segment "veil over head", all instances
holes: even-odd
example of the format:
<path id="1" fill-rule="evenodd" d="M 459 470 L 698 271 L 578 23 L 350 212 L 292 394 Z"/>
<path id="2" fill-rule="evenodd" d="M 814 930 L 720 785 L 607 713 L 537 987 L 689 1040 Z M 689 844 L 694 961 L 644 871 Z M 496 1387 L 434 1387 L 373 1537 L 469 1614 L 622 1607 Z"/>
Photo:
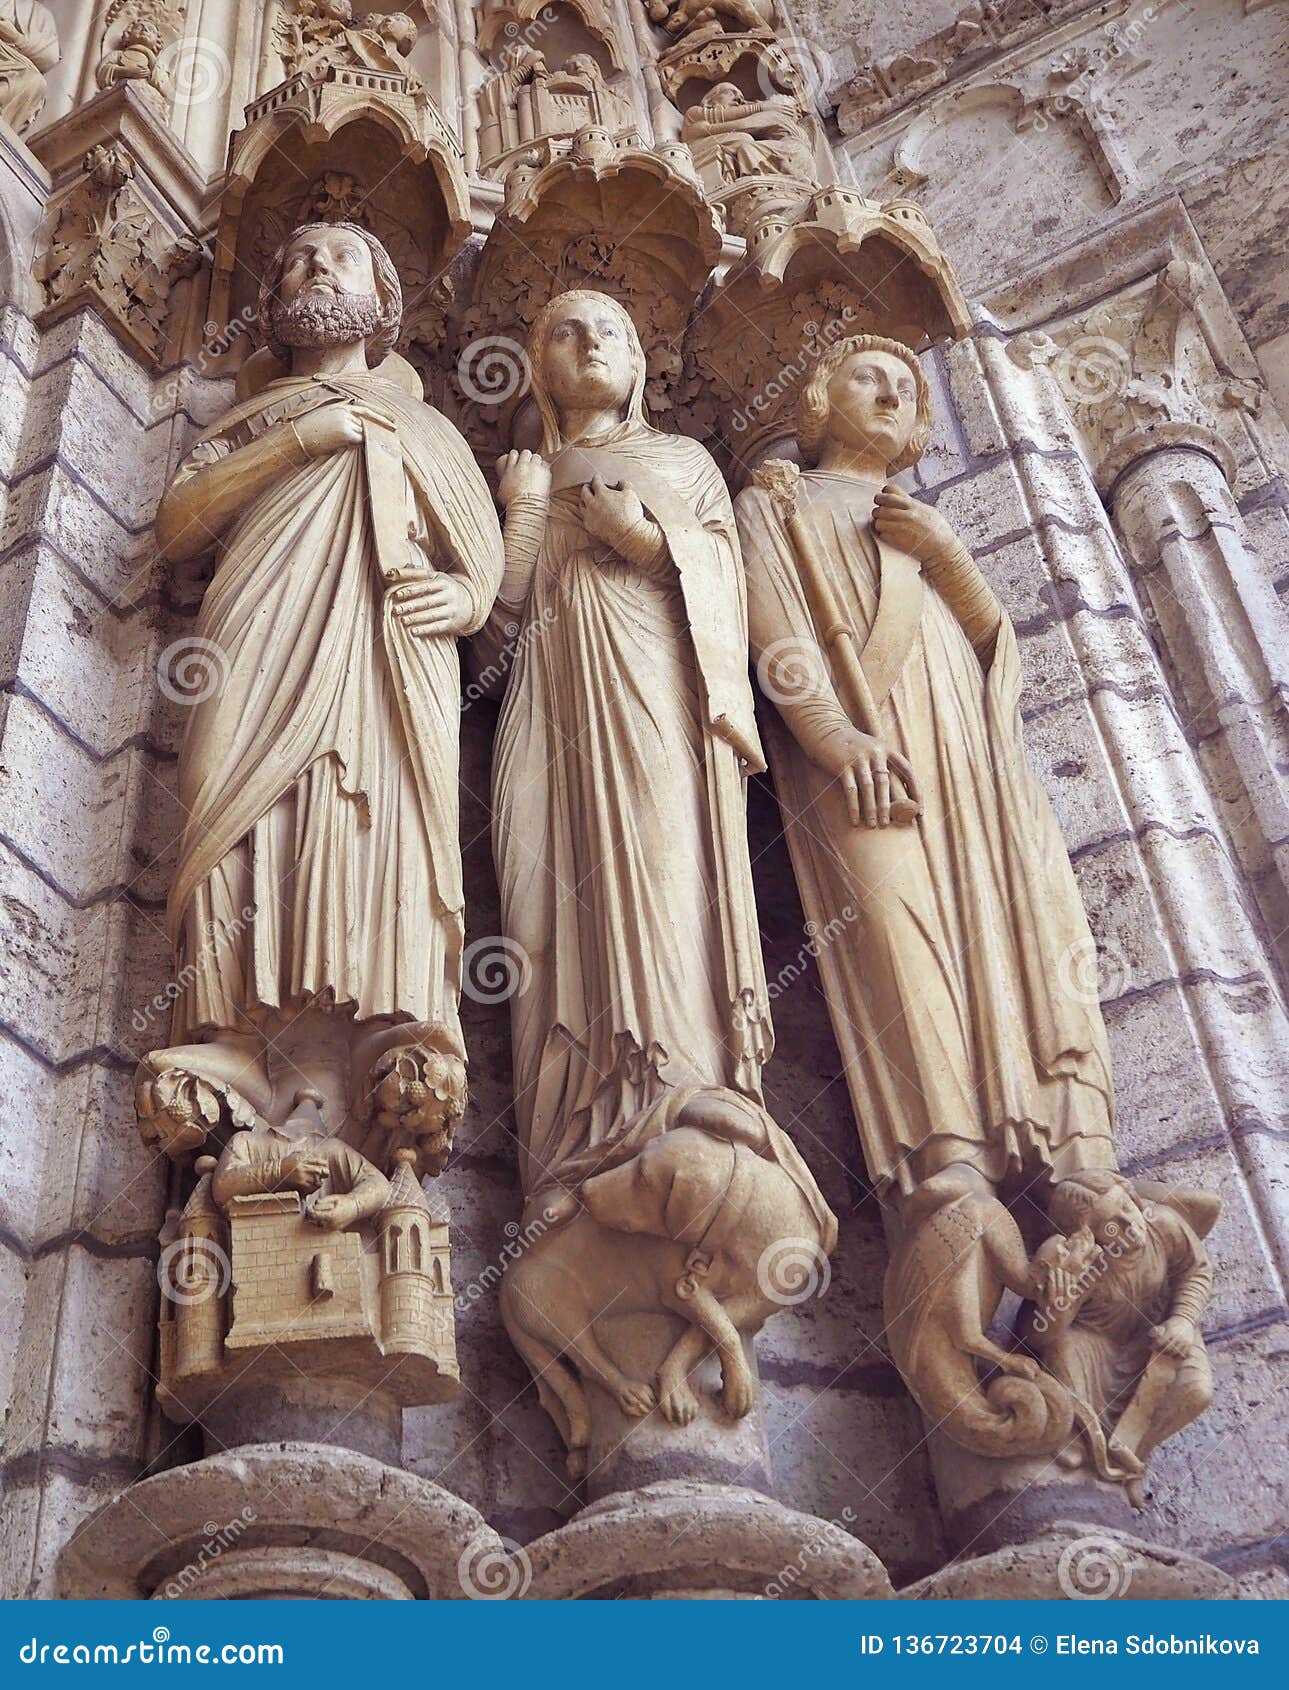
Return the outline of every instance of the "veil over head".
<path id="1" fill-rule="evenodd" d="M 620 302 L 611 296 L 592 289 L 573 289 L 557 294 L 542 309 L 533 323 L 528 342 L 532 392 L 542 424 L 542 453 L 549 459 L 565 445 L 560 429 L 559 416 L 546 384 L 545 373 L 545 354 L 553 330 L 565 309 L 571 304 L 592 301 L 609 308 L 624 326 L 632 363 L 632 381 L 622 422 L 648 428 L 644 405 L 646 363 L 644 351 L 632 318 Z"/>

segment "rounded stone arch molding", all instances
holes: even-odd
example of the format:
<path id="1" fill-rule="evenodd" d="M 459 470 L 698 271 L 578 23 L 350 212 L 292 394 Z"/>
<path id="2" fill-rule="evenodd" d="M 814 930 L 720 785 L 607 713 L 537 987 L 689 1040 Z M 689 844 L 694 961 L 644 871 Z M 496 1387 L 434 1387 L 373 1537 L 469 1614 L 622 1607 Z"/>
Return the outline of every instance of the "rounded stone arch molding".
<path id="1" fill-rule="evenodd" d="M 493 64 L 507 47 L 525 46 L 541 50 L 555 67 L 570 53 L 598 49 L 594 56 L 603 59 L 602 68 L 614 74 L 631 67 L 623 49 L 623 32 L 612 0 L 481 0 L 477 39 L 479 51 Z"/>
<path id="2" fill-rule="evenodd" d="M 839 338 L 866 333 L 882 334 L 918 349 L 969 333 L 972 314 L 953 271 L 920 207 L 907 199 L 878 204 L 844 188 L 818 190 L 799 216 L 763 218 L 749 238 L 746 256 L 718 283 L 690 332 L 685 362 L 695 372 L 692 423 L 739 481 L 767 454 L 795 435 L 797 401 L 803 384 L 820 355 Z"/>
<path id="3" fill-rule="evenodd" d="M 61 1552 L 57 1593 L 61 1598 L 147 1600 L 301 1597 L 449 1600 L 465 1598 L 480 1570 L 508 1563 L 508 1547 L 473 1507 L 434 1482 L 334 1444 L 288 1442 L 246 1445 L 155 1475 L 129 1487 L 85 1523 Z"/>
<path id="4" fill-rule="evenodd" d="M 441 339 L 448 292 L 447 271 L 470 235 L 470 203 L 460 144 L 433 102 L 400 86 L 401 78 L 331 66 L 316 78 L 294 77 L 247 107 L 247 124 L 232 137 L 215 247 L 208 318 L 219 328 L 253 328 L 262 264 L 299 221 L 357 220 L 385 243 L 398 269 L 407 300 L 420 306 L 405 317 L 402 344 Z"/>
<path id="5" fill-rule="evenodd" d="M 524 1552 L 531 1574 L 526 1600 L 602 1600 L 650 1598 L 881 1600 L 894 1596 L 889 1578 L 877 1555 L 840 1523 L 809 1516 L 744 1487 L 688 1481 L 661 1481 L 633 1491 L 618 1492 L 582 1510 L 570 1523 L 530 1543 Z"/>
<path id="6" fill-rule="evenodd" d="M 687 148 L 678 142 L 647 149 L 633 138 L 616 139 L 603 129 L 586 129 L 572 140 L 552 143 L 556 156 L 543 166 L 537 153 L 513 166 L 506 179 L 506 200 L 483 245 L 470 296 L 456 320 L 454 383 L 457 419 L 476 450 L 487 455 L 514 443 L 536 444 L 521 435 L 535 427 L 524 348 L 531 324 L 550 298 L 568 289 L 587 285 L 618 298 L 635 320 L 647 358 L 646 406 L 655 418 L 680 409 L 684 401 L 681 347 L 687 323 L 721 253 L 720 221 L 705 198 Z"/>

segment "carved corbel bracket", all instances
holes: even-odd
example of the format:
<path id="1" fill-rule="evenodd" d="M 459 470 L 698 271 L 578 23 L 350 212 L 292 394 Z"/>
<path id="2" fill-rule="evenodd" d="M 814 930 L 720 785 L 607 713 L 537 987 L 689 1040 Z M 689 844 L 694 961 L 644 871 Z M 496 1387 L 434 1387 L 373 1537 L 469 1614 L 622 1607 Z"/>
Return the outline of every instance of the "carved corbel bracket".
<path id="1" fill-rule="evenodd" d="M 547 143 L 554 156 L 545 164 L 537 153 L 514 164 L 507 178 L 505 203 L 484 244 L 470 296 L 457 323 L 456 387 L 460 422 L 479 452 L 494 452 L 508 443 L 528 386 L 522 352 L 529 328 L 542 306 L 558 292 L 586 284 L 621 299 L 639 328 L 648 363 L 646 402 L 652 414 L 661 415 L 682 403 L 680 350 L 686 322 L 720 255 L 721 235 L 717 217 L 705 198 L 687 148 L 676 141 L 648 149 L 634 137 L 616 138 L 603 129 L 588 128 L 571 140 Z"/>
<path id="2" fill-rule="evenodd" d="M 136 355 L 155 369 L 166 355 L 171 292 L 177 282 L 196 273 L 207 257 L 199 236 L 201 171 L 133 82 L 127 79 L 40 134 L 33 149 L 54 180 L 34 271 L 43 298 L 37 320 L 50 324 L 87 305 L 93 306 Z"/>
<path id="3" fill-rule="evenodd" d="M 1162 447 L 1191 447 L 1215 459 L 1230 483 L 1237 468 L 1228 419 L 1233 412 L 1257 413 L 1261 390 L 1220 367 L 1209 347 L 1202 323 L 1203 270 L 1195 262 L 1175 256 L 1162 268 L 1147 291 L 1124 295 L 1052 336 L 1025 334 L 1008 344 L 1009 358 L 1021 368 L 1048 367 L 1085 442 L 1099 488 L 1105 493 L 1139 456 Z"/>
<path id="4" fill-rule="evenodd" d="M 750 235 L 746 257 L 721 280 L 691 334 L 686 353 L 696 372 L 695 430 L 722 443 L 725 460 L 740 479 L 768 451 L 794 434 L 800 384 L 822 351 L 838 337 L 864 333 L 885 334 L 916 347 L 964 335 L 970 328 L 969 307 L 921 209 L 907 200 L 878 205 L 846 189 L 816 191 L 798 217 L 766 216 Z"/>

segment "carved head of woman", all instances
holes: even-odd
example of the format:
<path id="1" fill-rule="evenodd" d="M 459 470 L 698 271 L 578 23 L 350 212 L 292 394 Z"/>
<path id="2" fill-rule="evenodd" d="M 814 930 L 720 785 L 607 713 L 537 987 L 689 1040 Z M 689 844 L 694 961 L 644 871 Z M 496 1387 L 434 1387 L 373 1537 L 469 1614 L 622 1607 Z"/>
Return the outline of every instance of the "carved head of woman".
<path id="1" fill-rule="evenodd" d="M 355 344 L 365 340 L 368 366 L 376 367 L 393 348 L 402 320 L 402 291 L 394 264 L 379 239 L 355 223 L 312 223 L 297 228 L 276 252 L 267 269 L 259 300 L 260 329 L 268 346 L 278 359 L 289 364 L 291 348 Z"/>
<path id="2" fill-rule="evenodd" d="M 556 296 L 540 312 L 531 331 L 528 350 L 532 374 L 532 389 L 543 426 L 543 452 L 550 455 L 564 444 L 563 423 L 571 410 L 613 411 L 620 421 L 644 422 L 645 356 L 635 326 L 625 309 L 612 297 L 592 290 L 572 290 Z"/>
<path id="3" fill-rule="evenodd" d="M 800 401 L 798 437 L 803 457 L 816 462 L 831 440 L 841 447 L 880 458 L 890 476 L 919 460 L 930 438 L 932 417 L 930 390 L 914 352 L 902 343 L 872 334 L 842 339 L 825 352 L 809 378 Z"/>

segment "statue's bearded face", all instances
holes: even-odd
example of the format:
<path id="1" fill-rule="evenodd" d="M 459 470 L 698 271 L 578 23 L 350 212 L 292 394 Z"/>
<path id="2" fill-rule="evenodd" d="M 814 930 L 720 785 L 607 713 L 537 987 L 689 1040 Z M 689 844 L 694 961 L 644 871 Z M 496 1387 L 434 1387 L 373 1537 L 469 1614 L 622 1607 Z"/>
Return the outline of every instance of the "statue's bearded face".
<path id="1" fill-rule="evenodd" d="M 369 337 L 380 322 L 381 306 L 369 247 L 365 241 L 345 230 L 314 229 L 303 232 L 287 247 L 272 311 L 273 333 L 285 346 L 307 348 L 355 344 Z"/>
<path id="2" fill-rule="evenodd" d="M 599 300 L 589 299 L 571 303 L 550 327 L 543 353 L 544 377 L 552 402 L 561 413 L 571 408 L 613 408 L 621 412 L 630 398 L 634 374 L 632 350 L 625 325 L 617 312 Z"/>
<path id="3" fill-rule="evenodd" d="M 827 435 L 848 448 L 878 453 L 887 464 L 899 458 L 908 446 L 918 422 L 918 391 L 915 377 L 904 360 L 888 352 L 875 350 L 857 353 L 844 359 L 829 379 L 827 394 L 829 408 Z"/>

